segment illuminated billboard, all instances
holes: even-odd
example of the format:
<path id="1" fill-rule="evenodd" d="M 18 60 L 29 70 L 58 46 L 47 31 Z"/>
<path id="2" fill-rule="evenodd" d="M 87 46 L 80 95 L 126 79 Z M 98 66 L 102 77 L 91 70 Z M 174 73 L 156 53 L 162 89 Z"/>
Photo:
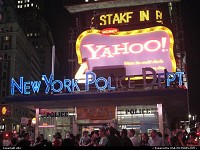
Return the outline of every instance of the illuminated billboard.
<path id="1" fill-rule="evenodd" d="M 155 27 L 147 28 L 143 29 L 128 31 L 119 31 L 114 28 L 108 28 L 108 31 L 104 30 L 99 30 L 93 29 L 85 31 L 79 35 L 76 44 L 76 51 L 78 59 L 78 63 L 81 65 L 75 77 L 76 79 L 80 79 L 83 74 L 88 70 L 92 71 L 94 68 L 110 66 L 111 67 L 120 66 L 124 66 L 126 69 L 126 76 L 137 75 L 142 75 L 142 68 L 149 67 L 153 68 L 157 73 L 163 73 L 163 70 L 166 69 L 170 72 L 176 72 L 176 64 L 173 51 L 174 39 L 171 30 L 163 26 L 157 26 Z"/>

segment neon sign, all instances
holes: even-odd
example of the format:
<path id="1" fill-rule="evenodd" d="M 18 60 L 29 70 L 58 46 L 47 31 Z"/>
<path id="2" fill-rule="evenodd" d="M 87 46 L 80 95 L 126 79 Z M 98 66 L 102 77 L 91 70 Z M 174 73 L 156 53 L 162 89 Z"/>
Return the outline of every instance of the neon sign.
<path id="1" fill-rule="evenodd" d="M 163 24 L 163 15 L 162 11 L 154 9 L 148 9 L 144 10 L 139 10 L 131 11 L 120 13 L 110 13 L 99 15 L 98 15 L 94 18 L 95 23 L 100 26 L 107 26 L 112 25 L 110 26 L 125 24 L 131 24 L 141 22 L 151 21 L 155 21 Z"/>
<path id="2" fill-rule="evenodd" d="M 176 64 L 174 56 L 173 49 L 174 41 L 172 32 L 167 28 L 163 26 L 155 26 L 157 27 L 128 31 L 121 31 L 117 32 L 113 35 L 103 35 L 101 30 L 94 29 L 85 31 L 78 37 L 76 44 L 76 51 L 78 59 L 78 63 L 81 65 L 75 77 L 76 79 L 80 79 L 84 74 L 88 70 L 92 71 L 95 67 L 112 66 L 125 66 L 126 70 L 126 75 L 138 75 L 142 74 L 141 68 L 150 67 L 157 71 L 157 73 L 161 73 L 165 68 L 170 72 L 176 72 Z"/>
<path id="3" fill-rule="evenodd" d="M 19 83 L 17 83 L 12 77 L 11 82 L 11 95 L 15 94 L 16 90 L 20 92 L 22 94 L 29 95 L 32 93 L 37 93 L 41 92 L 40 87 L 42 83 L 46 85 L 45 93 L 47 94 L 50 92 L 59 93 L 65 90 L 69 92 L 81 91 L 78 82 L 78 80 L 74 79 L 64 79 L 63 81 L 59 80 L 54 80 L 54 76 L 52 73 L 48 79 L 46 75 L 42 75 L 42 81 L 24 81 L 24 77 L 20 77 Z M 168 72 L 160 74 L 157 74 L 155 70 L 152 68 L 142 68 L 143 82 L 144 87 L 157 85 L 161 87 L 161 75 L 164 75 L 165 79 L 166 85 L 168 88 L 175 80 L 176 82 L 176 77 L 178 80 L 178 85 L 182 85 L 183 84 L 182 79 L 184 72 L 175 72 L 177 73 Z M 90 71 L 85 73 L 85 80 L 86 78 L 85 87 L 84 91 L 90 91 L 90 86 L 94 86 L 97 90 L 102 91 L 106 90 L 111 91 L 115 90 L 119 87 L 117 85 L 118 81 L 114 80 L 110 77 L 107 78 L 103 77 L 99 77 L 97 78 L 95 73 Z M 147 74 L 150 70 L 151 74 L 151 77 L 152 75 L 153 79 L 151 83 L 146 83 Z M 2 113 L 3 113 L 7 110 L 6 109 L 2 109 Z M 112 86 L 115 84 L 117 86 Z M 120 85 L 122 85 L 121 82 Z M 158 83 L 155 82 L 157 81 Z"/>

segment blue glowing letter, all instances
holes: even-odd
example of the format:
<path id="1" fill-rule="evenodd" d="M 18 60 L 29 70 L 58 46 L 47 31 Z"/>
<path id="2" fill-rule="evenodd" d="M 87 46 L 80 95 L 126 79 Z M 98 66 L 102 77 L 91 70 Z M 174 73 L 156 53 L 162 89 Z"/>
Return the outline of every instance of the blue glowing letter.
<path id="1" fill-rule="evenodd" d="M 112 87 L 111 82 L 111 77 L 108 77 L 108 90 L 115 90 L 115 87 Z"/>
<path id="2" fill-rule="evenodd" d="M 53 81 L 53 83 L 51 85 L 52 91 L 54 92 L 58 92 L 58 93 L 62 91 L 63 87 L 63 83 L 59 80 L 57 80 Z M 59 83 L 60 85 L 59 89 L 55 89 L 54 86 L 56 83 Z"/>
<path id="3" fill-rule="evenodd" d="M 71 93 L 71 87 L 70 89 L 71 84 L 71 80 L 67 79 L 64 79 L 64 89 L 67 88 L 69 93 L 70 91 Z M 67 83 L 68 81 L 68 85 Z"/>
<path id="4" fill-rule="evenodd" d="M 182 85 L 182 75 L 184 75 L 184 72 L 177 72 L 175 73 L 179 78 L 179 85 Z"/>
<path id="5" fill-rule="evenodd" d="M 34 92 L 38 93 L 40 88 L 41 82 L 42 81 L 37 82 L 39 81 L 31 81 L 31 86 L 34 93 L 36 93 Z"/>
<path id="6" fill-rule="evenodd" d="M 168 73 L 166 74 L 167 80 L 167 86 L 170 86 L 170 83 L 174 81 L 175 81 L 176 77 L 177 76 L 173 73 Z"/>
<path id="7" fill-rule="evenodd" d="M 24 82 L 24 94 L 29 95 L 30 93 L 31 92 L 26 90 L 30 90 L 30 82 L 28 81 L 29 82 Z"/>
<path id="8" fill-rule="evenodd" d="M 95 81 L 95 85 L 98 90 L 102 91 L 106 89 L 108 84 L 108 82 L 104 77 L 100 77 Z M 103 87 L 99 87 L 98 83 L 100 80 L 104 81 L 104 86 Z"/>
<path id="9" fill-rule="evenodd" d="M 15 87 L 18 89 L 21 94 L 23 94 L 23 85 L 24 85 L 23 81 L 23 77 L 20 77 L 20 87 L 12 77 L 11 82 L 11 95 L 14 95 L 15 89 Z"/>
<path id="10" fill-rule="evenodd" d="M 85 91 L 89 91 L 89 84 L 91 84 L 95 82 L 96 78 L 96 74 L 93 72 L 86 72 L 86 80 L 85 87 Z M 93 76 L 92 77 L 91 81 L 89 81 L 90 77 L 89 79 L 89 75 Z"/>
<path id="11" fill-rule="evenodd" d="M 80 89 L 77 83 L 78 83 L 78 80 L 74 81 L 74 79 L 72 79 L 72 92 L 74 92 L 74 88 L 76 87 L 77 91 L 80 91 Z"/>
<path id="12" fill-rule="evenodd" d="M 47 75 L 42 75 L 42 80 L 44 80 L 46 85 L 45 93 L 48 94 L 50 89 L 50 86 L 52 82 L 54 79 L 54 75 L 52 74 L 51 73 L 49 81 L 46 76 Z"/>

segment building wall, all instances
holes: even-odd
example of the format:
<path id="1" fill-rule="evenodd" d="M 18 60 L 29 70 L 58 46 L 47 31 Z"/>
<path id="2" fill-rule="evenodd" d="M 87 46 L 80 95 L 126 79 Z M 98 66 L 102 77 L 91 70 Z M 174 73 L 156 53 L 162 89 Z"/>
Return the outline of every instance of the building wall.
<path id="1" fill-rule="evenodd" d="M 1 56 L 0 65 L 0 72 L 1 70 L 0 77 L 0 102 L 5 104 L 5 97 L 10 95 L 10 81 L 12 77 L 18 81 L 20 76 L 24 76 L 27 80 L 39 80 L 41 77 L 41 65 L 40 61 L 39 56 L 34 48 L 27 38 L 17 21 L 16 13 L 14 8 L 8 1 L 5 2 L 2 9 L 3 18 L 0 22 L 0 58 Z M 6 131 L 17 130 L 17 124 L 19 129 L 21 117 L 26 117 L 33 118 L 33 113 L 31 110 L 27 109 L 17 106 L 13 106 L 12 112 L 12 116 L 1 117 L 0 123 L 6 125 Z"/>

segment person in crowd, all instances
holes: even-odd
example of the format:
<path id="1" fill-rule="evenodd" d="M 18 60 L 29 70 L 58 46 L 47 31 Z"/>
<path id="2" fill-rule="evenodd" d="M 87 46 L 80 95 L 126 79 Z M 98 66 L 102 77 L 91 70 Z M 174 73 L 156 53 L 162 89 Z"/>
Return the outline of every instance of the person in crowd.
<path id="1" fill-rule="evenodd" d="M 152 130 L 150 134 L 151 137 L 148 141 L 149 145 L 152 146 L 166 146 L 164 144 L 164 140 L 160 137 L 157 135 L 157 131 L 156 130 Z"/>
<path id="2" fill-rule="evenodd" d="M 46 146 L 47 140 L 48 139 L 44 139 L 44 135 L 42 134 L 39 135 L 40 139 L 40 144 L 41 142 L 42 146 Z"/>
<path id="3" fill-rule="evenodd" d="M 106 136 L 108 137 L 110 134 L 109 127 L 106 127 Z"/>
<path id="4" fill-rule="evenodd" d="M 142 138 L 140 142 L 140 146 L 149 146 L 148 139 L 149 141 L 149 137 L 147 133 L 143 133 L 141 138 Z"/>
<path id="5" fill-rule="evenodd" d="M 62 143 L 62 146 L 74 146 L 74 142 L 72 138 L 73 138 L 72 135 L 70 137 L 70 133 L 66 133 L 66 136 Z"/>
<path id="6" fill-rule="evenodd" d="M 109 128 L 109 135 L 107 136 L 108 140 L 108 141 L 106 145 L 107 146 L 121 146 L 121 139 L 115 134 L 118 134 L 118 131 L 114 128 L 111 126 Z"/>
<path id="7" fill-rule="evenodd" d="M 182 131 L 178 131 L 176 134 L 176 135 L 173 139 L 173 141 L 171 141 L 172 146 L 185 146 L 183 142 L 183 135 Z"/>
<path id="8" fill-rule="evenodd" d="M 171 143 L 169 135 L 166 133 L 164 135 L 164 142 L 165 146 L 171 146 Z"/>
<path id="9" fill-rule="evenodd" d="M 83 131 L 83 135 L 80 139 L 79 145 L 80 144 L 79 146 L 87 146 L 90 141 L 90 137 L 88 135 L 88 131 Z"/>
<path id="10" fill-rule="evenodd" d="M 177 140 L 176 133 L 177 135 L 177 131 L 175 130 L 173 130 L 171 136 L 170 140 L 171 144 L 171 146 L 174 146 Z"/>
<path id="11" fill-rule="evenodd" d="M 36 139 L 34 146 L 42 146 L 41 139 L 40 141 L 40 137 L 39 135 Z"/>
<path id="12" fill-rule="evenodd" d="M 189 134 L 189 138 L 187 142 L 187 146 L 197 146 L 198 145 L 198 141 L 196 139 L 197 136 L 195 132 L 192 132 Z"/>
<path id="13" fill-rule="evenodd" d="M 34 139 L 29 139 L 30 141 L 30 145 L 31 147 L 35 146 L 35 142 Z"/>
<path id="14" fill-rule="evenodd" d="M 61 146 L 62 144 L 62 137 L 60 133 L 58 131 L 54 136 L 55 139 L 53 143 L 53 146 Z"/>
<path id="15" fill-rule="evenodd" d="M 139 140 L 137 136 L 136 138 L 135 131 L 134 129 L 130 129 L 129 132 L 129 137 L 134 147 L 135 146 L 139 146 Z"/>
<path id="16" fill-rule="evenodd" d="M 99 144 L 99 143 L 101 139 L 100 135 L 99 137 L 99 132 L 100 131 L 96 130 L 94 132 L 94 142 L 95 144 Z"/>
<path id="17" fill-rule="evenodd" d="M 19 147 L 17 146 L 21 147 L 26 146 L 30 147 L 29 134 L 30 133 L 24 133 L 23 138 L 22 140 L 18 142 L 16 146 Z"/>
<path id="18" fill-rule="evenodd" d="M 75 139 L 74 146 L 79 146 L 80 144 L 79 145 L 81 136 L 82 135 L 78 134 L 75 136 Z"/>
<path id="19" fill-rule="evenodd" d="M 157 134 L 161 139 L 162 137 L 162 133 L 161 132 L 157 132 Z"/>
<path id="20" fill-rule="evenodd" d="M 128 137 L 127 135 L 128 133 L 126 129 L 122 129 L 121 133 L 122 145 L 123 146 L 133 146 L 132 142 Z"/>
<path id="21" fill-rule="evenodd" d="M 18 142 L 18 139 L 15 137 L 13 137 L 9 146 L 16 146 Z"/>
<path id="22" fill-rule="evenodd" d="M 108 138 L 106 136 L 106 129 L 102 127 L 102 128 L 99 129 L 99 134 L 101 138 L 99 142 L 100 143 L 98 143 L 95 145 L 93 146 L 106 146 L 107 142 L 108 142 Z"/>

